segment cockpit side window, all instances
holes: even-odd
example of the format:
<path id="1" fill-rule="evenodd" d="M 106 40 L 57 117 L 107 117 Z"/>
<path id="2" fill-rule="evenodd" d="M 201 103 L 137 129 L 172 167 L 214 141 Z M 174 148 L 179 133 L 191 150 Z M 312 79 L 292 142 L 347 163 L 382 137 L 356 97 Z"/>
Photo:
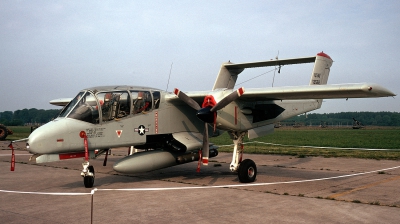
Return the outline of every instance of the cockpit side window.
<path id="1" fill-rule="evenodd" d="M 148 111 L 150 111 L 152 108 L 152 96 L 150 92 L 148 91 L 131 91 L 131 93 L 133 101 L 132 110 L 132 114 L 145 113 Z"/>
<path id="2" fill-rule="evenodd" d="M 68 118 L 71 118 L 87 122 L 97 124 L 95 123 L 99 123 L 99 115 L 98 111 L 96 98 L 89 92 L 86 92 L 79 100 L 75 107 L 74 108 L 68 116 Z"/>
<path id="3" fill-rule="evenodd" d="M 102 115 L 102 119 L 104 122 L 116 119 L 122 118 L 130 114 L 130 103 L 131 105 L 130 98 L 128 92 L 102 92 L 97 94 L 97 97 L 101 106 Z"/>

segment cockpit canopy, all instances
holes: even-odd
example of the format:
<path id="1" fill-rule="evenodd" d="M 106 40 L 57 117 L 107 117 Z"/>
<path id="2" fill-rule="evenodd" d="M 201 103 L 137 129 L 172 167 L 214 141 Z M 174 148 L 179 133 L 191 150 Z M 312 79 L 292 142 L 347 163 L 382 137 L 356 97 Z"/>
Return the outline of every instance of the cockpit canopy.
<path id="1" fill-rule="evenodd" d="M 62 110 L 59 115 L 59 117 L 66 117 L 75 119 L 95 124 L 106 122 L 113 120 L 120 119 L 133 115 L 142 114 L 154 109 L 158 109 L 160 101 L 160 91 L 138 90 L 133 89 L 125 90 L 114 89 L 116 90 L 106 90 L 102 91 L 92 90 L 87 90 L 79 92 L 75 98 L 68 103 Z"/>

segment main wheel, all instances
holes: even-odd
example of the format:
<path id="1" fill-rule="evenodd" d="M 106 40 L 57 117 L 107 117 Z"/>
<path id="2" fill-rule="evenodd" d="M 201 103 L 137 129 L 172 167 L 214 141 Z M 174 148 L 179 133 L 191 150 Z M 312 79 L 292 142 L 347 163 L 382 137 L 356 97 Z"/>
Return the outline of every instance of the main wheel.
<path id="1" fill-rule="evenodd" d="M 8 134 L 7 129 L 4 125 L 0 125 L 0 141 L 5 140 Z"/>
<path id="2" fill-rule="evenodd" d="M 256 178 L 257 172 L 257 170 L 256 165 L 253 160 L 248 159 L 244 159 L 240 164 L 238 171 L 238 175 L 239 181 L 243 183 L 247 183 L 254 182 Z"/>
<path id="3" fill-rule="evenodd" d="M 84 186 L 87 188 L 92 188 L 94 184 L 95 174 L 94 168 L 91 164 L 88 168 L 89 172 L 93 173 L 93 176 L 85 176 L 84 179 Z"/>

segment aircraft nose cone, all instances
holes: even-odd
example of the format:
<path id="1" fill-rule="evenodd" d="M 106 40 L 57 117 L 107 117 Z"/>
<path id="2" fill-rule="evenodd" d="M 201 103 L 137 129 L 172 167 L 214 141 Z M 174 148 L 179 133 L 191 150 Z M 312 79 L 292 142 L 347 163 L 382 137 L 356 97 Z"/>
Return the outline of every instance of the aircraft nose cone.
<path id="1" fill-rule="evenodd" d="M 29 135 L 29 139 L 27 143 L 27 149 L 30 153 L 37 154 L 43 154 L 45 149 L 50 141 L 49 142 L 48 136 L 46 133 L 47 126 L 46 128 L 46 123 L 45 125 L 38 128 L 33 132 Z"/>
<path id="2" fill-rule="evenodd" d="M 32 132 L 29 136 L 27 144 L 27 149 L 30 153 L 37 154 L 43 154 L 50 153 L 54 150 L 59 148 L 60 145 L 58 144 L 61 139 L 63 139 L 62 135 L 64 131 L 62 130 L 67 130 L 65 123 L 62 121 L 58 121 L 54 120 L 38 128 Z M 61 133 L 61 137 L 59 136 Z"/>
<path id="3" fill-rule="evenodd" d="M 213 123 L 214 121 L 214 113 L 216 112 L 211 112 L 211 107 L 205 107 L 198 110 L 196 114 L 199 119 L 207 123 Z"/>
<path id="4" fill-rule="evenodd" d="M 36 144 L 41 141 L 38 141 L 38 135 L 31 133 L 29 136 L 27 143 L 27 149 L 30 153 L 35 154 L 39 153 L 38 150 L 40 147 L 41 149 L 40 144 Z"/>

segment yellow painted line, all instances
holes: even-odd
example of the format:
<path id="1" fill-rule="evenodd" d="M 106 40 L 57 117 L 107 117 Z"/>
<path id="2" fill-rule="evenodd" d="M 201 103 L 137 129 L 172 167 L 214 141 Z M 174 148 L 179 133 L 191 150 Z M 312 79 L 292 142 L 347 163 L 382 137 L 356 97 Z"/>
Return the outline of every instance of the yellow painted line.
<path id="1" fill-rule="evenodd" d="M 357 191 L 369 188 L 385 183 L 399 179 L 400 179 L 400 176 L 396 176 L 391 178 L 390 178 L 379 181 L 363 186 L 347 191 L 331 195 L 332 196 L 327 196 L 330 198 L 334 198 L 343 196 Z"/>

